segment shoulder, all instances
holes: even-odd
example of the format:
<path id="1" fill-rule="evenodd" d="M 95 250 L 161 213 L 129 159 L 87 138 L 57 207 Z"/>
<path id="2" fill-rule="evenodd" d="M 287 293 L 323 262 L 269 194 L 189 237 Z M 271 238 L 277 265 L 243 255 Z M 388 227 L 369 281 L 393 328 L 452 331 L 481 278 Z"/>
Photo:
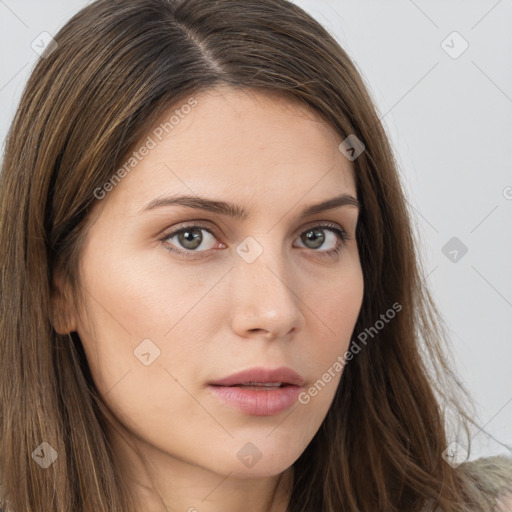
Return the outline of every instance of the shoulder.
<path id="1" fill-rule="evenodd" d="M 486 457 L 467 462 L 461 465 L 461 469 L 470 477 L 476 491 L 481 493 L 494 502 L 496 512 L 512 512 L 512 457 L 501 455 L 496 456 Z"/>

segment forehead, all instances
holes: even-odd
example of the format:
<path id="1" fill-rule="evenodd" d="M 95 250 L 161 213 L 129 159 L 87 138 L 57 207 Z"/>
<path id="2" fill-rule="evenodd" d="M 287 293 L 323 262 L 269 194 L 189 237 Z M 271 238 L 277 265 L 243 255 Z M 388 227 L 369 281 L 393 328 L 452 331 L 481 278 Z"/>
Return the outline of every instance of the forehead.
<path id="1" fill-rule="evenodd" d="M 235 89 L 220 87 L 196 95 L 169 109 L 134 149 L 140 153 L 144 146 L 150 147 L 142 158 L 139 154 L 135 164 L 109 194 L 109 198 L 128 213 L 133 214 L 154 198 L 165 193 L 236 198 L 240 201 L 256 202 L 258 197 L 272 203 L 299 201 L 302 196 L 307 203 L 335 195 L 336 191 L 356 194 L 352 164 L 337 150 L 342 137 L 313 109 L 297 100 L 274 92 Z"/>

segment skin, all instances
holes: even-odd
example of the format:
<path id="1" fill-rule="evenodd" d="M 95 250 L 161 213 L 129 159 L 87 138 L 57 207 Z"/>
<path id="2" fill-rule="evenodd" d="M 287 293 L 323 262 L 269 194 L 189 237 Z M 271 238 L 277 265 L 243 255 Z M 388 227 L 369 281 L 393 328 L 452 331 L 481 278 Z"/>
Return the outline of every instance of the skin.
<path id="1" fill-rule="evenodd" d="M 511 512 L 512 510 L 512 495 L 511 493 L 507 493 L 498 499 L 498 500 L 496 504 L 496 512 Z"/>
<path id="2" fill-rule="evenodd" d="M 220 87 L 194 96 L 198 103 L 91 212 L 90 227 L 80 261 L 80 279 L 86 298 L 82 309 L 63 299 L 54 306 L 66 311 L 66 323 L 55 326 L 61 332 L 77 331 L 83 344 L 95 383 L 117 420 L 108 433 L 117 456 L 123 461 L 121 470 L 139 501 L 139 510 L 150 511 L 229 512 L 243 510 L 285 512 L 293 477 L 293 465 L 317 432 L 331 404 L 341 375 L 340 371 L 307 405 L 299 404 L 273 416 L 250 416 L 221 401 L 206 388 L 209 382 L 255 366 L 289 366 L 306 379 L 306 389 L 316 382 L 348 348 L 362 302 L 363 278 L 355 235 L 358 207 L 344 206 L 300 219 L 299 214 L 306 207 L 345 193 L 357 197 L 352 165 L 337 148 L 343 139 L 317 114 L 301 104 L 270 93 L 243 91 Z M 180 193 L 239 203 L 250 211 L 250 218 L 240 219 L 175 205 L 138 212 L 153 199 Z M 212 234 L 200 229 L 204 241 L 194 251 L 181 244 L 177 236 L 160 241 L 170 231 L 200 221 Z M 316 246 L 300 235 L 327 221 L 344 229 L 350 238 L 343 242 L 329 229 L 320 230 L 325 237 L 324 245 Z M 145 338 L 159 348 L 161 354 L 147 367 L 133 353 Z M 250 264 L 235 249 L 250 235 L 264 251 Z M 236 455 L 249 442 L 256 446 L 262 458 L 249 468 Z M 339 243 L 343 246 L 338 257 L 324 254 Z M 170 246 L 193 255 L 190 259 L 165 249 Z M 66 282 L 58 281 L 61 298 L 66 296 Z"/>

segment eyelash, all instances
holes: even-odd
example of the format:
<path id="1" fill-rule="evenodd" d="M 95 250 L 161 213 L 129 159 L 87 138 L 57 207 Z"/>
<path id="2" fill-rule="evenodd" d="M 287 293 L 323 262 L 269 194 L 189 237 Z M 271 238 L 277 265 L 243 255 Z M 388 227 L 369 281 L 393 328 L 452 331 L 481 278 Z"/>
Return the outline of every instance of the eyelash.
<path id="1" fill-rule="evenodd" d="M 327 223 L 311 226 L 301 233 L 301 235 L 309 231 L 317 229 L 322 229 L 329 230 L 335 233 L 338 239 L 338 242 L 335 248 L 328 251 L 319 251 L 311 249 L 313 252 L 317 253 L 322 257 L 329 257 L 334 258 L 339 256 L 347 241 L 351 239 L 351 238 L 345 230 L 336 224 Z M 177 235 L 190 229 L 197 228 L 202 229 L 208 232 L 217 239 L 217 237 L 210 227 L 200 224 L 189 224 L 179 228 L 162 236 L 159 240 L 163 244 L 165 249 L 172 253 L 178 254 L 188 258 L 195 258 L 194 253 L 206 251 L 179 250 L 165 242 Z"/>

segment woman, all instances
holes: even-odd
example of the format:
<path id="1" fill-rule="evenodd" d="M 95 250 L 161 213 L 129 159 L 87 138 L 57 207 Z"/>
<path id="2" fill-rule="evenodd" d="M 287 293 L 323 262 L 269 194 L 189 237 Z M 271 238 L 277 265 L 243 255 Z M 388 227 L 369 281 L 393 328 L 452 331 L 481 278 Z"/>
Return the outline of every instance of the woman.
<path id="1" fill-rule="evenodd" d="M 33 71 L 8 137 L 0 185 L 2 247 L 6 248 L 2 265 L 1 340 L 1 483 L 5 511 L 290 511 L 489 511 L 509 509 L 511 462 L 502 456 L 461 464 L 456 450 L 470 449 L 466 439 L 449 437 L 445 430 L 449 414 L 455 414 L 467 431 L 472 419 L 460 404 L 465 395 L 453 378 L 443 344 L 442 323 L 418 269 L 408 213 L 389 144 L 361 77 L 343 50 L 321 26 L 299 8 L 284 0 L 101 0 L 86 7 L 64 26 Z"/>

